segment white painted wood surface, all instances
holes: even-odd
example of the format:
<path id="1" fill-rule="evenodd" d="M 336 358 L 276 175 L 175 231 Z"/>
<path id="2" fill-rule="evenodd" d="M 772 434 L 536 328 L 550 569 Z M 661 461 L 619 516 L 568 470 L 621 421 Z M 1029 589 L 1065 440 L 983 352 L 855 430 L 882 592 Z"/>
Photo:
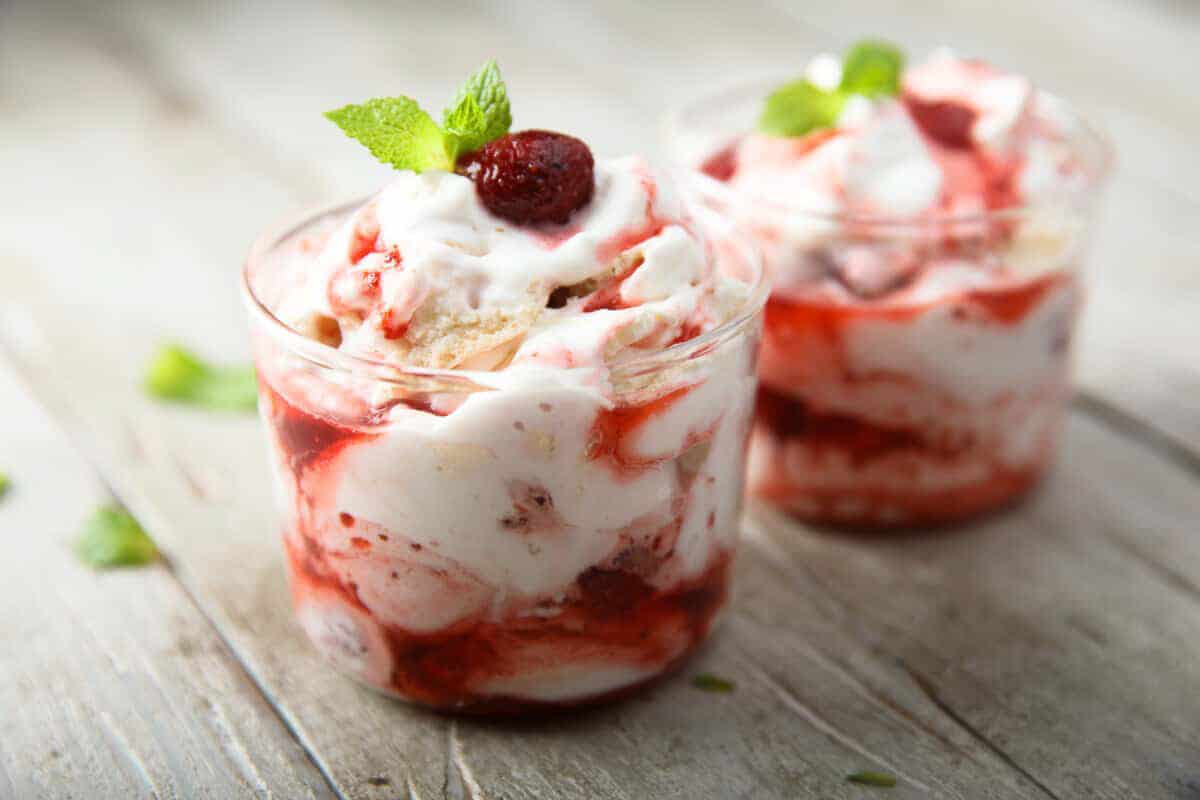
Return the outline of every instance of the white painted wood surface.
<path id="1" fill-rule="evenodd" d="M 1200 17 L 1191 6 L 1128 0 L 986 3 L 662 3 L 393 4 L 384 2 L 159 4 L 6 3 L 0 9 L 0 343 L 35 394 L 171 555 L 173 567 L 92 579 L 56 544 L 28 552 L 57 593 L 31 607 L 30 573 L 6 565 L 0 597 L 6 653 L 0 657 L 0 796 L 86 796 L 92 785 L 148 795 L 140 769 L 164 796 L 608 798 L 862 797 L 872 790 L 845 783 L 848 772 L 880 768 L 903 778 L 887 797 L 1200 798 L 1200 435 L 1196 317 L 1200 309 L 1199 108 L 1190 95 Z M 436 106 L 482 57 L 498 56 L 514 93 L 517 124 L 578 131 L 605 153 L 656 148 L 658 112 L 714 82 L 798 66 L 814 47 L 837 48 L 861 33 L 883 32 L 919 49 L 944 41 L 1028 70 L 1085 105 L 1112 130 L 1121 158 L 1096 250 L 1096 285 L 1084 330 L 1081 397 L 1056 474 L 1029 505 L 958 534 L 888 540 L 836 538 L 800 529 L 761 507 L 750 510 L 737 608 L 695 665 L 738 681 L 734 695 L 702 695 L 681 679 L 612 709 L 525 725 L 452 721 L 381 699 L 333 674 L 313 654 L 290 619 L 257 422 L 152 405 L 137 390 L 141 366 L 155 342 L 178 337 L 221 359 L 247 354 L 234 277 L 251 238 L 271 221 L 299 206 L 364 192 L 387 175 L 317 115 L 347 100 L 406 90 Z M 61 495 L 15 496 L 0 508 L 49 543 L 98 496 L 75 460 L 6 434 L 0 442 L 0 469 L 38 463 L 43 487 L 62 469 Z M 145 666 L 155 689 L 103 677 L 106 660 Z M 49 631 L 37 649 L 9 645 L 38 622 Z M 0 412 L 13 421 L 33 413 L 0 392 Z M 72 769 L 45 762 L 56 749 Z"/>
<path id="2" fill-rule="evenodd" d="M 334 795 L 317 769 L 165 565 L 96 574 L 74 560 L 69 548 L 84 516 L 108 497 L 87 464 L 73 451 L 8 373 L 0 373 L 0 461 L 12 480 L 12 489 L 0 503 L 0 534 L 6 546 L 0 566 L 0 798 L 71 797 L 141 798 L 234 797 L 326 798 Z"/>

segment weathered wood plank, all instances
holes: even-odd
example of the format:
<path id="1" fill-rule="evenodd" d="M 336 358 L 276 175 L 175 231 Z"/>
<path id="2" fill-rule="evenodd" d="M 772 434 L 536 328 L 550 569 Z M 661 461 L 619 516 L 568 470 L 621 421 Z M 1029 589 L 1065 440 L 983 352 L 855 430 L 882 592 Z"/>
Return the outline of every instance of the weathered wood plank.
<path id="1" fill-rule="evenodd" d="M 910 680 L 886 681 L 925 696 L 946 718 L 1007 759 L 1057 797 L 1193 797 L 1200 791 L 1200 707 L 1186 698 L 1200 674 L 1195 652 L 1200 610 L 1200 543 L 1194 535 L 1200 497 L 1193 478 L 1146 449 L 1133 446 L 1086 418 L 1076 417 L 1069 428 L 1066 451 L 1050 482 L 1030 504 L 964 534 L 892 540 L 799 536 L 794 526 L 764 510 L 755 517 L 752 540 L 771 547 L 779 563 L 812 579 L 796 581 L 800 591 L 838 604 L 848 623 L 871 631 L 874 652 Z M 766 604 L 743 604 L 743 610 L 778 619 L 778 612 Z"/>
<path id="2" fill-rule="evenodd" d="M 6 371 L 0 372 L 0 461 L 13 480 L 12 492 L 0 502 L 0 531 L 7 555 L 0 562 L 0 774 L 0 798 L 99 797 L 332 798 L 332 790 L 164 565 L 97 575 L 76 561 L 68 546 L 82 519 L 105 497 L 90 468 L 72 451 Z"/>
<path id="3" fill-rule="evenodd" d="M 256 423 L 151 406 L 137 392 L 138 370 L 152 342 L 169 333 L 202 342 L 213 356 L 244 352 L 233 278 L 247 241 L 279 209 L 335 191 L 369 188 L 382 174 L 314 116 L 313 110 L 401 86 L 436 104 L 483 54 L 497 54 L 521 92 L 520 122 L 592 132 L 602 109 L 601 149 L 629 150 L 647 139 L 654 112 L 700 53 L 716 53 L 702 75 L 734 74 L 739 47 L 718 24 L 705 29 L 680 9 L 650 12 L 676 25 L 660 43 L 652 24 L 643 49 L 618 44 L 638 28 L 617 15 L 575 49 L 564 26 L 579 12 L 563 5 L 538 29 L 519 7 L 464 8 L 449 31 L 429 7 L 235 4 L 212 11 L 177 6 L 55 10 L 5 9 L 0 24 L 0 160 L 34 177 L 28 197 L 0 197 L 0 277 L 6 289 L 5 339 L 18 354 L 27 377 L 175 557 L 182 577 L 309 749 L 347 797 L 424 797 L 863 796 L 843 776 L 860 768 L 883 768 L 906 777 L 893 797 L 1188 796 L 1187 754 L 1197 751 L 1191 707 L 1173 700 L 1195 682 L 1197 610 L 1186 598 L 1197 580 L 1195 547 L 1180 530 L 1195 517 L 1194 485 L 1151 455 L 1083 420 L 1073 423 L 1068 461 L 1035 506 L 962 537 L 896 544 L 814 537 L 760 513 L 742 567 L 743 594 L 723 633 L 695 666 L 735 677 L 741 688 L 731 697 L 699 694 L 679 680 L 631 703 L 581 716 L 522 726 L 452 722 L 379 699 L 326 671 L 291 624 L 270 511 L 265 463 Z M 1142 224 L 1125 234 L 1122 257 L 1136 258 L 1151 239 L 1156 281 L 1182 281 L 1181 306 L 1189 299 L 1187 208 L 1151 187 L 1157 207 L 1121 186 L 1122 207 Z M 713 13 L 752 40 L 755 70 L 821 37 L 780 13 L 760 25 L 733 8 Z M 1129 407 L 1165 409 L 1186 426 L 1193 417 L 1159 389 L 1148 387 Z M 1152 354 L 1135 338 L 1126 357 L 1178 380 L 1177 358 Z M 1125 317 L 1150 322 L 1146 307 L 1163 301 L 1155 283 L 1134 278 L 1141 301 Z M 81 103 L 103 95 L 100 120 L 72 117 Z M 274 35 L 273 58 L 264 60 L 263 29 Z M 160 303 L 164 284 L 186 302 Z M 1171 225 L 1156 223 L 1160 207 L 1174 209 Z M 82 186 L 74 174 L 111 176 Z M 54 242 L 54 269 L 48 268 L 44 242 Z M 421 33 L 397 48 L 398 30 Z M 1161 323 L 1183 330 L 1179 310 Z M 1107 307 L 1124 303 L 1122 283 Z M 59 235 L 64 215 L 76 236 Z M 1102 521 L 1110 535 L 1088 535 Z"/>

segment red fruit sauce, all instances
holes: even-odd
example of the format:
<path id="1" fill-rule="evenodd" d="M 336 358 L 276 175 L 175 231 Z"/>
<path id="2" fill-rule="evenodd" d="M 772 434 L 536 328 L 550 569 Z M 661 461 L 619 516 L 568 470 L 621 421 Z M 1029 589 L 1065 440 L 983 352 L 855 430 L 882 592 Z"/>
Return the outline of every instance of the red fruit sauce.
<path id="1" fill-rule="evenodd" d="M 936 305 L 953 304 L 957 313 L 1004 326 L 1018 325 L 1053 291 L 1072 280 L 1063 274 L 1052 274 L 1026 282 L 967 291 L 920 306 L 836 305 L 825 301 L 775 298 L 768 300 L 764 339 L 778 352 L 764 362 L 778 364 L 781 357 L 795 361 L 794 391 L 781 390 L 782 375 L 766 371 L 756 399 L 755 446 L 771 459 L 757 466 L 752 491 L 782 508 L 809 520 L 861 526 L 925 525 L 957 521 L 1006 504 L 1032 487 L 1046 466 L 1052 448 L 1047 445 L 1023 468 L 1008 467 L 988 443 L 977 441 L 969 429 L 950 435 L 946 429 L 933 430 L 916 423 L 883 424 L 845 411 L 825 411 L 805 397 L 820 398 L 822 375 L 847 385 L 895 383 L 906 392 L 928 393 L 931 403 L 944 401 L 943 391 L 902 372 L 855 373 L 848 362 L 845 347 L 848 328 L 867 318 L 901 322 L 925 313 Z M 960 465 L 979 465 L 982 478 L 951 486 L 929 486 L 917 477 L 918 464 L 935 471 Z M 871 475 L 859 485 L 845 477 L 830 482 L 818 474 L 803 474 L 828 460 Z M 803 467 L 789 465 L 785 452 L 801 447 Z M 1064 355 L 1062 343 L 1052 336 L 1046 343 L 1054 355 Z M 884 472 L 870 472 L 877 462 L 888 462 Z M 995 410 L 983 408 L 976 413 L 989 414 Z"/>
<path id="2" fill-rule="evenodd" d="M 610 700 L 633 692 L 677 667 L 707 637 L 715 617 L 727 600 L 732 562 L 731 552 L 715 549 L 704 572 L 662 591 L 649 582 L 655 572 L 671 555 L 691 498 L 689 484 L 673 505 L 671 516 L 651 538 L 653 545 L 637 545 L 581 572 L 563 591 L 564 598 L 552 616 L 513 611 L 498 620 L 490 613 L 457 620 L 440 631 L 418 633 L 388 624 L 375 617 L 359 597 L 357 586 L 341 578 L 333 563 L 338 554 L 325 551 L 321 530 L 309 528 L 322 515 L 309 513 L 312 508 L 333 502 L 328 490 L 335 482 L 339 453 L 375 435 L 301 410 L 267 387 L 267 412 L 302 497 L 284 538 L 296 602 L 328 592 L 377 623 L 383 632 L 393 670 L 382 689 L 423 704 L 461 712 L 496 714 L 551 710 Z M 477 693 L 491 679 L 506 679 L 545 665 L 545 653 L 553 653 L 557 664 L 605 662 L 643 668 L 654 675 L 636 684 L 598 695 L 552 703 Z M 643 459 L 629 453 L 625 441 L 647 421 L 665 410 L 691 390 L 689 386 L 640 406 L 601 411 L 593 427 L 598 437 L 589 457 L 609 460 L 618 472 L 635 473 L 668 459 Z M 371 550 L 371 542 L 361 536 L 352 536 L 348 546 L 359 551 Z M 333 516 L 340 527 L 353 527 L 359 521 L 345 512 Z M 552 499 L 539 500 L 535 488 L 523 487 L 535 505 L 552 505 Z M 644 532 L 631 532 L 628 541 L 639 541 Z M 392 578 L 402 579 L 403 570 L 396 569 Z M 363 414 L 365 424 L 375 415 Z"/>
<path id="3" fill-rule="evenodd" d="M 926 101 L 912 95 L 905 95 L 904 100 L 914 120 L 924 133 L 932 139 L 947 147 L 967 149 L 972 146 L 971 131 L 977 116 L 975 110 L 963 105 L 948 101 Z"/>

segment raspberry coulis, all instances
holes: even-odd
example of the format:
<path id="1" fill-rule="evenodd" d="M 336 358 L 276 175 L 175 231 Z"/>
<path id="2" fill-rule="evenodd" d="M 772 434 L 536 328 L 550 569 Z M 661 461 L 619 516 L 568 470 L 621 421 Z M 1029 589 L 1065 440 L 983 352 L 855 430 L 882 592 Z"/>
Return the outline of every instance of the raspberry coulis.
<path id="1" fill-rule="evenodd" d="M 279 447 L 296 482 L 298 505 L 283 536 L 297 608 L 317 597 L 324 604 L 331 599 L 371 618 L 383 632 L 391 673 L 382 689 L 429 706 L 471 713 L 514 713 L 572 707 L 613 699 L 633 692 L 674 669 L 706 638 L 717 614 L 727 600 L 733 554 L 715 548 L 701 573 L 660 590 L 651 581 L 672 555 L 690 503 L 693 476 L 682 484 L 668 518 L 649 537 L 636 522 L 619 539 L 627 544 L 602 563 L 582 571 L 564 591 L 562 600 L 549 606 L 545 600 L 510 604 L 502 616 L 479 613 L 432 632 L 416 632 L 383 622 L 363 603 L 357 586 L 339 575 L 338 562 L 352 553 L 370 554 L 373 539 L 403 541 L 402 532 L 381 533 L 379 527 L 342 511 L 326 520 L 322 510 L 335 508 L 341 456 L 350 448 L 375 438 L 383 412 L 365 409 L 348 414 L 352 421 L 345 425 L 302 409 L 264 383 L 267 412 Z M 605 661 L 654 673 L 632 685 L 566 701 L 547 702 L 480 692 L 490 679 L 503 679 L 545 667 L 549 656 L 557 663 Z M 645 458 L 634 455 L 627 443 L 647 421 L 664 412 L 691 389 L 687 387 L 647 403 L 601 411 L 592 429 L 601 433 L 589 457 L 606 460 L 621 474 L 639 473 L 677 457 Z M 554 504 L 552 499 L 524 486 L 513 506 L 529 514 Z M 339 552 L 328 529 L 354 529 L 348 552 Z M 470 575 L 457 576 L 453 567 L 436 571 L 447 586 L 471 584 Z M 408 564 L 391 554 L 393 580 L 403 580 Z M 687 439 L 684 451 L 712 435 L 705 433 Z M 514 536 L 528 535 L 521 525 L 504 526 Z M 553 607 L 554 615 L 529 612 Z M 412 541 L 410 551 L 420 553 L 422 545 Z"/>
<path id="2" fill-rule="evenodd" d="M 732 560 L 724 551 L 715 556 L 703 572 L 664 591 L 655 588 L 634 571 L 592 568 L 580 573 L 554 617 L 512 614 L 498 620 L 479 617 L 457 621 L 440 632 L 417 633 L 376 621 L 384 632 L 392 668 L 388 684 L 379 688 L 432 707 L 471 713 L 501 714 L 574 707 L 604 701 L 633 692 L 678 666 L 707 637 L 716 615 L 727 599 Z M 477 690 L 491 679 L 517 675 L 542 665 L 549 654 L 558 663 L 600 658 L 656 671 L 652 677 L 614 691 L 566 701 L 544 701 L 482 693 Z M 372 614 L 358 597 L 356 587 L 344 584 L 321 560 L 325 555 L 311 537 L 301 536 L 306 546 L 297 549 L 294 537 L 285 538 L 294 596 L 299 604 L 314 592 L 333 592 L 362 614 Z"/>
<path id="3" fill-rule="evenodd" d="M 968 430 L 953 433 L 899 420 L 885 424 L 844 410 L 824 410 L 803 396 L 830 375 L 843 384 L 877 387 L 892 385 L 905 392 L 914 392 L 957 413 L 968 413 L 938 389 L 904 372 L 878 371 L 855 374 L 845 351 L 854 326 L 864 321 L 881 320 L 904 323 L 945 304 L 954 304 L 953 318 L 1006 327 L 1016 326 L 1057 291 L 1075 291 L 1071 276 L 1054 272 L 1032 280 L 969 290 L 923 304 L 835 304 L 816 298 L 771 296 L 767 304 L 764 335 L 764 379 L 756 395 L 755 448 L 770 454 L 770 465 L 752 485 L 753 492 L 805 519 L 835 521 L 858 527 L 895 527 L 898 517 L 904 524 L 923 525 L 954 522 L 1009 503 L 1033 486 L 1049 462 L 1053 442 L 1040 443 L 1038 457 L 1018 469 L 1007 465 L 995 449 L 999 443 L 980 440 Z M 865 477 L 852 483 L 825 480 L 788 465 L 786 451 L 801 447 L 806 464 L 837 462 Z M 924 486 L 916 476 L 920 470 L 986 465 L 980 477 L 951 486 Z M 1002 399 L 999 406 L 973 412 L 997 416 L 1011 400 Z M 1049 337 L 1045 346 L 1056 355 L 1061 355 L 1062 343 Z M 791 371 L 780 371 L 779 366 L 793 364 Z"/>
<path id="4" fill-rule="evenodd" d="M 619 477 L 633 477 L 658 465 L 663 459 L 642 456 L 634 452 L 631 441 L 648 421 L 664 412 L 690 392 L 692 387 L 683 387 L 647 403 L 636 406 L 620 406 L 600 411 L 592 427 L 589 438 L 588 455 L 592 460 L 605 459 Z"/>

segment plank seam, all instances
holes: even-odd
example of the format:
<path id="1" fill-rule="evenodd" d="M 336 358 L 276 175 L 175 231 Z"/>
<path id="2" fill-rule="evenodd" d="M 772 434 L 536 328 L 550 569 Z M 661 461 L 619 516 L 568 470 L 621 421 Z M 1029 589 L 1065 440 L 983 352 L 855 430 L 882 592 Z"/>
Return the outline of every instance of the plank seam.
<path id="1" fill-rule="evenodd" d="M 1028 781 L 1045 795 L 1053 800 L 1063 800 L 1062 798 L 1016 761 L 1013 757 L 960 714 L 943 699 L 930 679 L 914 669 L 901 659 L 897 659 L 897 663 L 929 701 L 959 727 L 1014 771 Z"/>
<path id="2" fill-rule="evenodd" d="M 297 743 L 319 773 L 324 778 L 329 789 L 338 800 L 349 800 L 348 796 L 343 792 L 322 760 L 317 755 L 272 694 L 260 681 L 255 671 L 251 669 L 235 645 L 226 636 L 222 629 L 208 612 L 207 608 L 199 600 L 185 581 L 180 578 L 173 564 L 167 559 L 163 557 L 162 562 L 167 572 L 203 618 L 207 621 L 234 661 L 243 671 L 250 682 L 259 693 L 280 722 Z M 116 496 L 121 498 L 110 485 Z"/>
<path id="3" fill-rule="evenodd" d="M 446 747 L 445 777 L 443 787 L 444 796 L 453 800 L 480 800 L 483 796 L 481 788 L 475 779 L 466 759 L 458 733 L 458 720 L 452 720 L 447 730 Z"/>
<path id="4" fill-rule="evenodd" d="M 0 368 L 7 366 L 45 409 L 52 424 L 67 443 L 90 467 L 99 481 L 111 495 L 121 500 L 121 494 L 109 480 L 102 466 L 102 460 L 94 457 L 93 448 L 100 447 L 89 435 L 78 435 L 80 431 L 87 431 L 88 427 L 70 404 L 64 404 L 46 396 L 44 386 L 33 378 L 22 351 L 0 335 Z M 179 575 L 175 566 L 165 554 L 161 554 L 160 563 L 165 572 L 200 616 L 212 629 L 234 663 L 241 668 L 246 677 L 323 778 L 330 791 L 337 800 L 350 800 L 335 781 L 331 773 L 261 681 L 191 588 Z M 127 430 L 135 430 L 123 417 L 120 424 Z"/>
<path id="5" fill-rule="evenodd" d="M 800 699 L 790 687 L 755 663 L 747 659 L 745 665 L 749 671 L 757 676 L 766 686 L 772 690 L 783 705 L 807 721 L 815 728 L 838 744 L 866 759 L 873 761 L 915 786 L 927 792 L 931 791 L 931 787 L 900 769 L 887 759 L 873 752 L 846 734 Z"/>
<path id="6" fill-rule="evenodd" d="M 1170 587 L 1186 595 L 1193 600 L 1200 602 L 1200 587 L 1184 574 L 1158 561 L 1132 542 L 1110 531 L 1106 536 L 1110 543 L 1130 558 L 1140 563 Z"/>
<path id="7" fill-rule="evenodd" d="M 1200 452 L 1194 451 L 1163 430 L 1089 391 L 1078 391 L 1072 402 L 1072 408 L 1120 436 L 1130 439 L 1188 473 L 1193 478 L 1200 479 Z"/>

